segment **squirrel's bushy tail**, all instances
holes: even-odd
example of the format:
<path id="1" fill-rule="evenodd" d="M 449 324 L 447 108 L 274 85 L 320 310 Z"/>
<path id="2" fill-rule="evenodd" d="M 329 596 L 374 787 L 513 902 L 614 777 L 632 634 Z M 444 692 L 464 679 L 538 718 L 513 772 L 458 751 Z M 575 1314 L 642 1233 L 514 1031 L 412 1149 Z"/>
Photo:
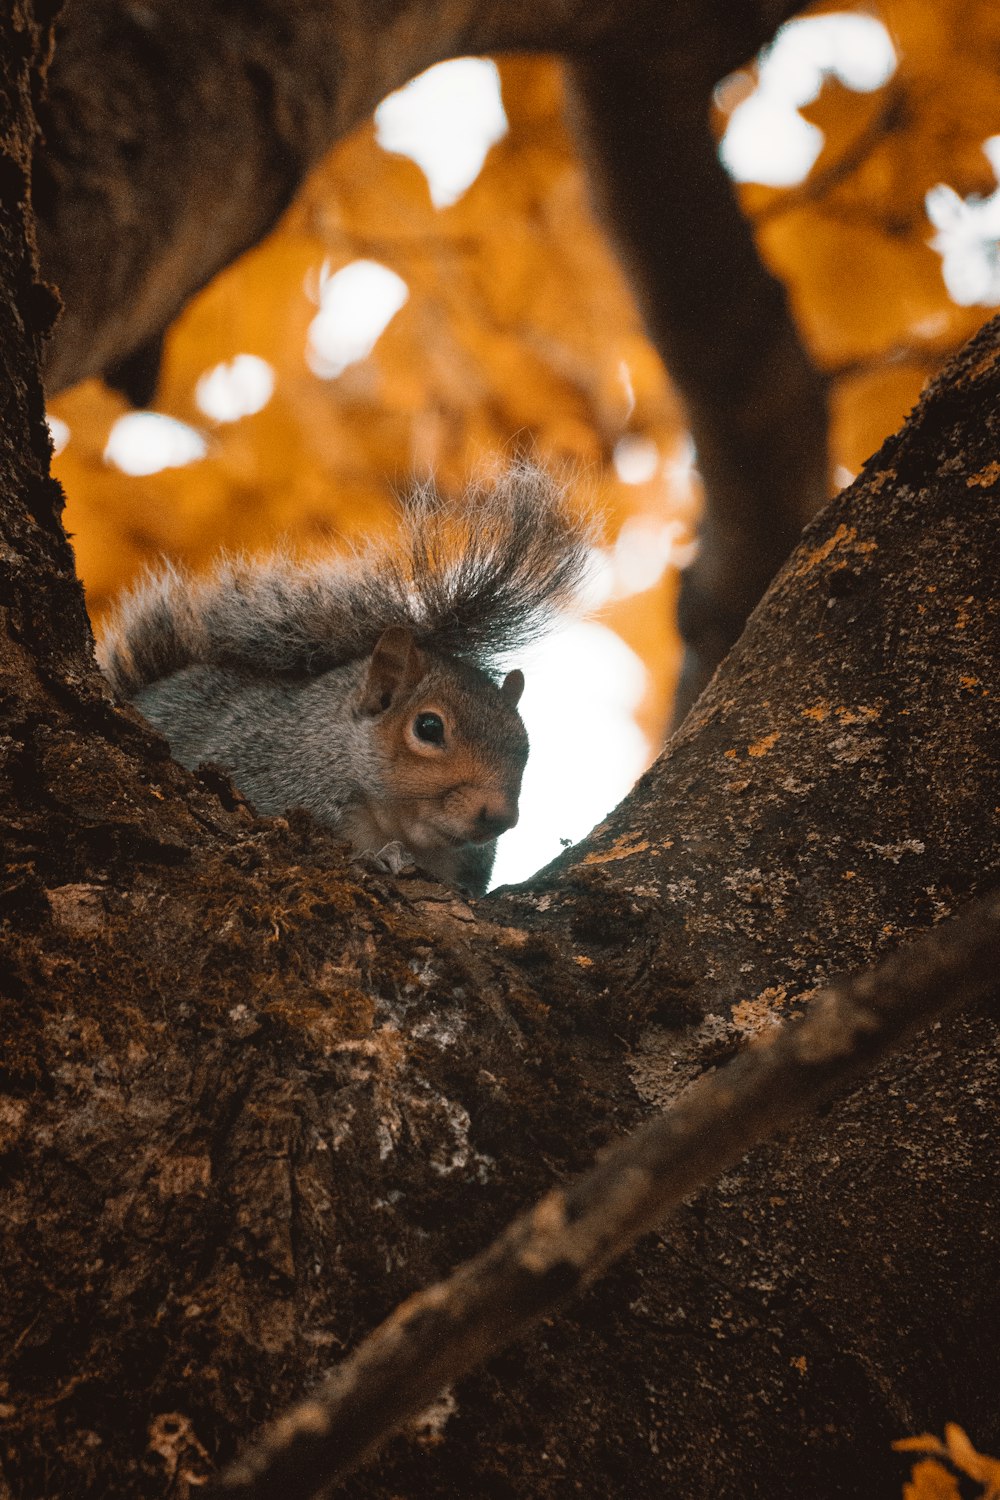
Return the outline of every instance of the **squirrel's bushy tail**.
<path id="1" fill-rule="evenodd" d="M 494 671 L 502 659 L 544 633 L 559 610 L 571 603 L 586 574 L 593 544 L 593 523 L 570 510 L 558 485 L 535 465 L 513 464 L 493 485 L 472 490 L 460 505 L 448 504 L 430 486 L 417 489 L 404 503 L 401 536 L 334 559 L 298 561 L 279 556 L 262 561 L 223 556 L 212 574 L 201 580 L 170 566 L 151 574 L 123 599 L 101 642 L 98 658 L 117 695 L 124 699 L 181 668 L 197 662 L 277 675 L 315 674 L 370 654 L 383 630 L 391 626 L 407 626 L 419 644 Z"/>

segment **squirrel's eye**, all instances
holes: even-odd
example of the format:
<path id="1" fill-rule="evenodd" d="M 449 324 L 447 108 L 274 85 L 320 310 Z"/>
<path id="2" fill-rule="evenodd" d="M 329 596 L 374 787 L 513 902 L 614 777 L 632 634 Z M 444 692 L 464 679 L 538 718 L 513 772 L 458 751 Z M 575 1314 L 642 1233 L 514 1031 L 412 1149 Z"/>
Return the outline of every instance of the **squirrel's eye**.
<path id="1" fill-rule="evenodd" d="M 413 729 L 417 738 L 427 743 L 438 745 L 444 745 L 445 729 L 443 720 L 438 714 L 426 712 L 417 715 L 414 721 Z"/>

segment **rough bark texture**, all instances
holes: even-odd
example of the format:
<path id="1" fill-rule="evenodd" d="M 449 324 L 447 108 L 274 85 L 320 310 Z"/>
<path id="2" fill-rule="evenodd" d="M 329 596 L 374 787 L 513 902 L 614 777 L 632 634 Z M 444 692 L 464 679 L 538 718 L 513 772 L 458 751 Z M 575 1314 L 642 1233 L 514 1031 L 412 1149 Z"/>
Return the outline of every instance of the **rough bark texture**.
<path id="1" fill-rule="evenodd" d="M 697 1077 L 670 1106 L 607 1149 L 587 1173 L 553 1189 L 514 1222 L 483 1252 L 450 1275 L 407 1299 L 311 1392 L 267 1427 L 223 1475 L 222 1492 L 246 1500 L 304 1500 L 335 1478 L 342 1478 L 454 1383 L 558 1310 L 687 1199 L 739 1162 L 753 1145 L 769 1139 L 900 1047 L 923 1025 L 959 1006 L 991 1000 L 997 991 L 996 959 L 1000 941 L 1000 893 L 995 892 L 897 950 L 877 966 L 826 986 L 802 1014 L 775 1025 L 724 1065 Z"/>
<path id="2" fill-rule="evenodd" d="M 0 1472 L 13 1497 L 181 1496 L 264 1417 L 306 1387 L 401 1298 L 485 1244 L 512 1213 L 776 1015 L 792 1014 L 823 977 L 871 961 L 997 877 L 1000 323 L 991 325 L 931 388 L 912 419 L 812 526 L 682 733 L 609 822 L 530 886 L 468 906 L 429 883 L 368 877 L 347 865 L 341 847 L 302 822 L 257 822 L 224 782 L 185 775 L 137 719 L 113 708 L 90 662 L 86 625 L 47 477 L 38 345 L 53 309 L 37 288 L 24 212 L 30 132 L 29 63 L 45 42 L 22 4 L 0 22 L 0 306 L 4 420 L 0 459 L 0 822 L 5 860 L 0 902 L 0 1211 L 7 1229 L 0 1278 Z M 994 1452 L 1000 1318 L 996 1015 L 986 1009 L 949 1019 L 813 1124 L 759 1151 L 647 1241 L 565 1314 L 475 1376 L 350 1485 L 357 1496 L 866 1496 L 892 1492 L 901 1471 L 888 1440 L 954 1419 Z"/>

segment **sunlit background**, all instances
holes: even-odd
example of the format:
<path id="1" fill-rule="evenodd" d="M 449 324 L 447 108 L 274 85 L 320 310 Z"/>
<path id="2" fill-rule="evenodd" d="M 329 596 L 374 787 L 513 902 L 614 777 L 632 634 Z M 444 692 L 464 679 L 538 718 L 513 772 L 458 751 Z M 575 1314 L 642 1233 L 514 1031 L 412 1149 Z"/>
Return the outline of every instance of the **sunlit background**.
<path id="1" fill-rule="evenodd" d="M 95 381 L 53 400 L 50 424 L 81 571 L 95 619 L 147 561 L 165 554 L 205 568 L 220 546 L 264 550 L 278 542 L 315 549 L 392 525 L 394 495 L 433 472 L 448 495 L 513 452 L 533 452 L 606 516 L 585 618 L 570 623 L 528 658 L 523 711 L 533 745 L 518 828 L 501 841 L 497 880 L 519 880 L 586 833 L 626 792 L 660 746 L 679 658 L 671 613 L 678 570 L 692 557 L 699 492 L 697 457 L 666 375 L 644 335 L 620 272 L 589 211 L 585 177 L 564 129 L 561 72 L 552 61 L 461 59 L 436 66 L 381 103 L 371 125 L 334 151 L 270 240 L 212 283 L 171 330 L 155 411 L 135 411 Z M 832 382 L 834 483 L 845 484 L 916 399 L 923 382 L 1000 301 L 1000 115 L 990 57 L 1000 49 L 1000 26 L 989 7 L 899 2 L 861 11 L 827 11 L 788 23 L 756 62 L 721 82 L 715 94 L 721 157 L 755 223 L 763 256 L 789 287 L 805 340 Z"/>

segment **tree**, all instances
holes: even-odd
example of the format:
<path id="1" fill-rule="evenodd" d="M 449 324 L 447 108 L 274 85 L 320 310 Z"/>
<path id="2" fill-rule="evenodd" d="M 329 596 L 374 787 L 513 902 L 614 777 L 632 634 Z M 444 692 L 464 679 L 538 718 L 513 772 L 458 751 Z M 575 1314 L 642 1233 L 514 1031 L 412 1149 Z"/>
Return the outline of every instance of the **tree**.
<path id="1" fill-rule="evenodd" d="M 9 1239 L 3 1277 L 4 1480 L 13 1494 L 184 1494 L 254 1426 L 317 1376 L 397 1301 L 485 1243 L 513 1212 L 779 1015 L 794 1015 L 827 977 L 870 962 L 995 880 L 997 571 L 993 516 L 999 327 L 988 327 L 929 390 L 911 421 L 812 525 L 679 736 L 613 817 L 531 884 L 470 907 L 431 884 L 362 875 L 334 841 L 297 819 L 260 823 L 221 778 L 187 776 L 139 719 L 114 707 L 91 662 L 88 628 L 46 469 L 39 349 L 55 312 L 34 267 L 27 199 L 34 94 L 49 22 L 17 4 L 3 40 L 2 296 L 6 433 L 0 468 L 4 577 L 3 1196 Z M 990 1386 L 997 1347 L 995 1017 L 973 1010 L 944 1021 L 813 1125 L 766 1147 L 694 1200 L 575 1306 L 456 1389 L 423 1426 L 353 1482 L 359 1494 L 653 1493 L 872 1493 L 894 1481 L 889 1439 L 954 1417 L 987 1449 L 998 1441 Z M 709 13 L 705 54 L 728 66 L 762 40 L 752 27 L 733 36 Z M 455 46 L 442 16 L 420 11 L 426 25 L 401 71 Z M 521 43 L 559 41 L 539 5 L 507 23 Z M 356 64 L 385 92 L 389 34 Z"/>

